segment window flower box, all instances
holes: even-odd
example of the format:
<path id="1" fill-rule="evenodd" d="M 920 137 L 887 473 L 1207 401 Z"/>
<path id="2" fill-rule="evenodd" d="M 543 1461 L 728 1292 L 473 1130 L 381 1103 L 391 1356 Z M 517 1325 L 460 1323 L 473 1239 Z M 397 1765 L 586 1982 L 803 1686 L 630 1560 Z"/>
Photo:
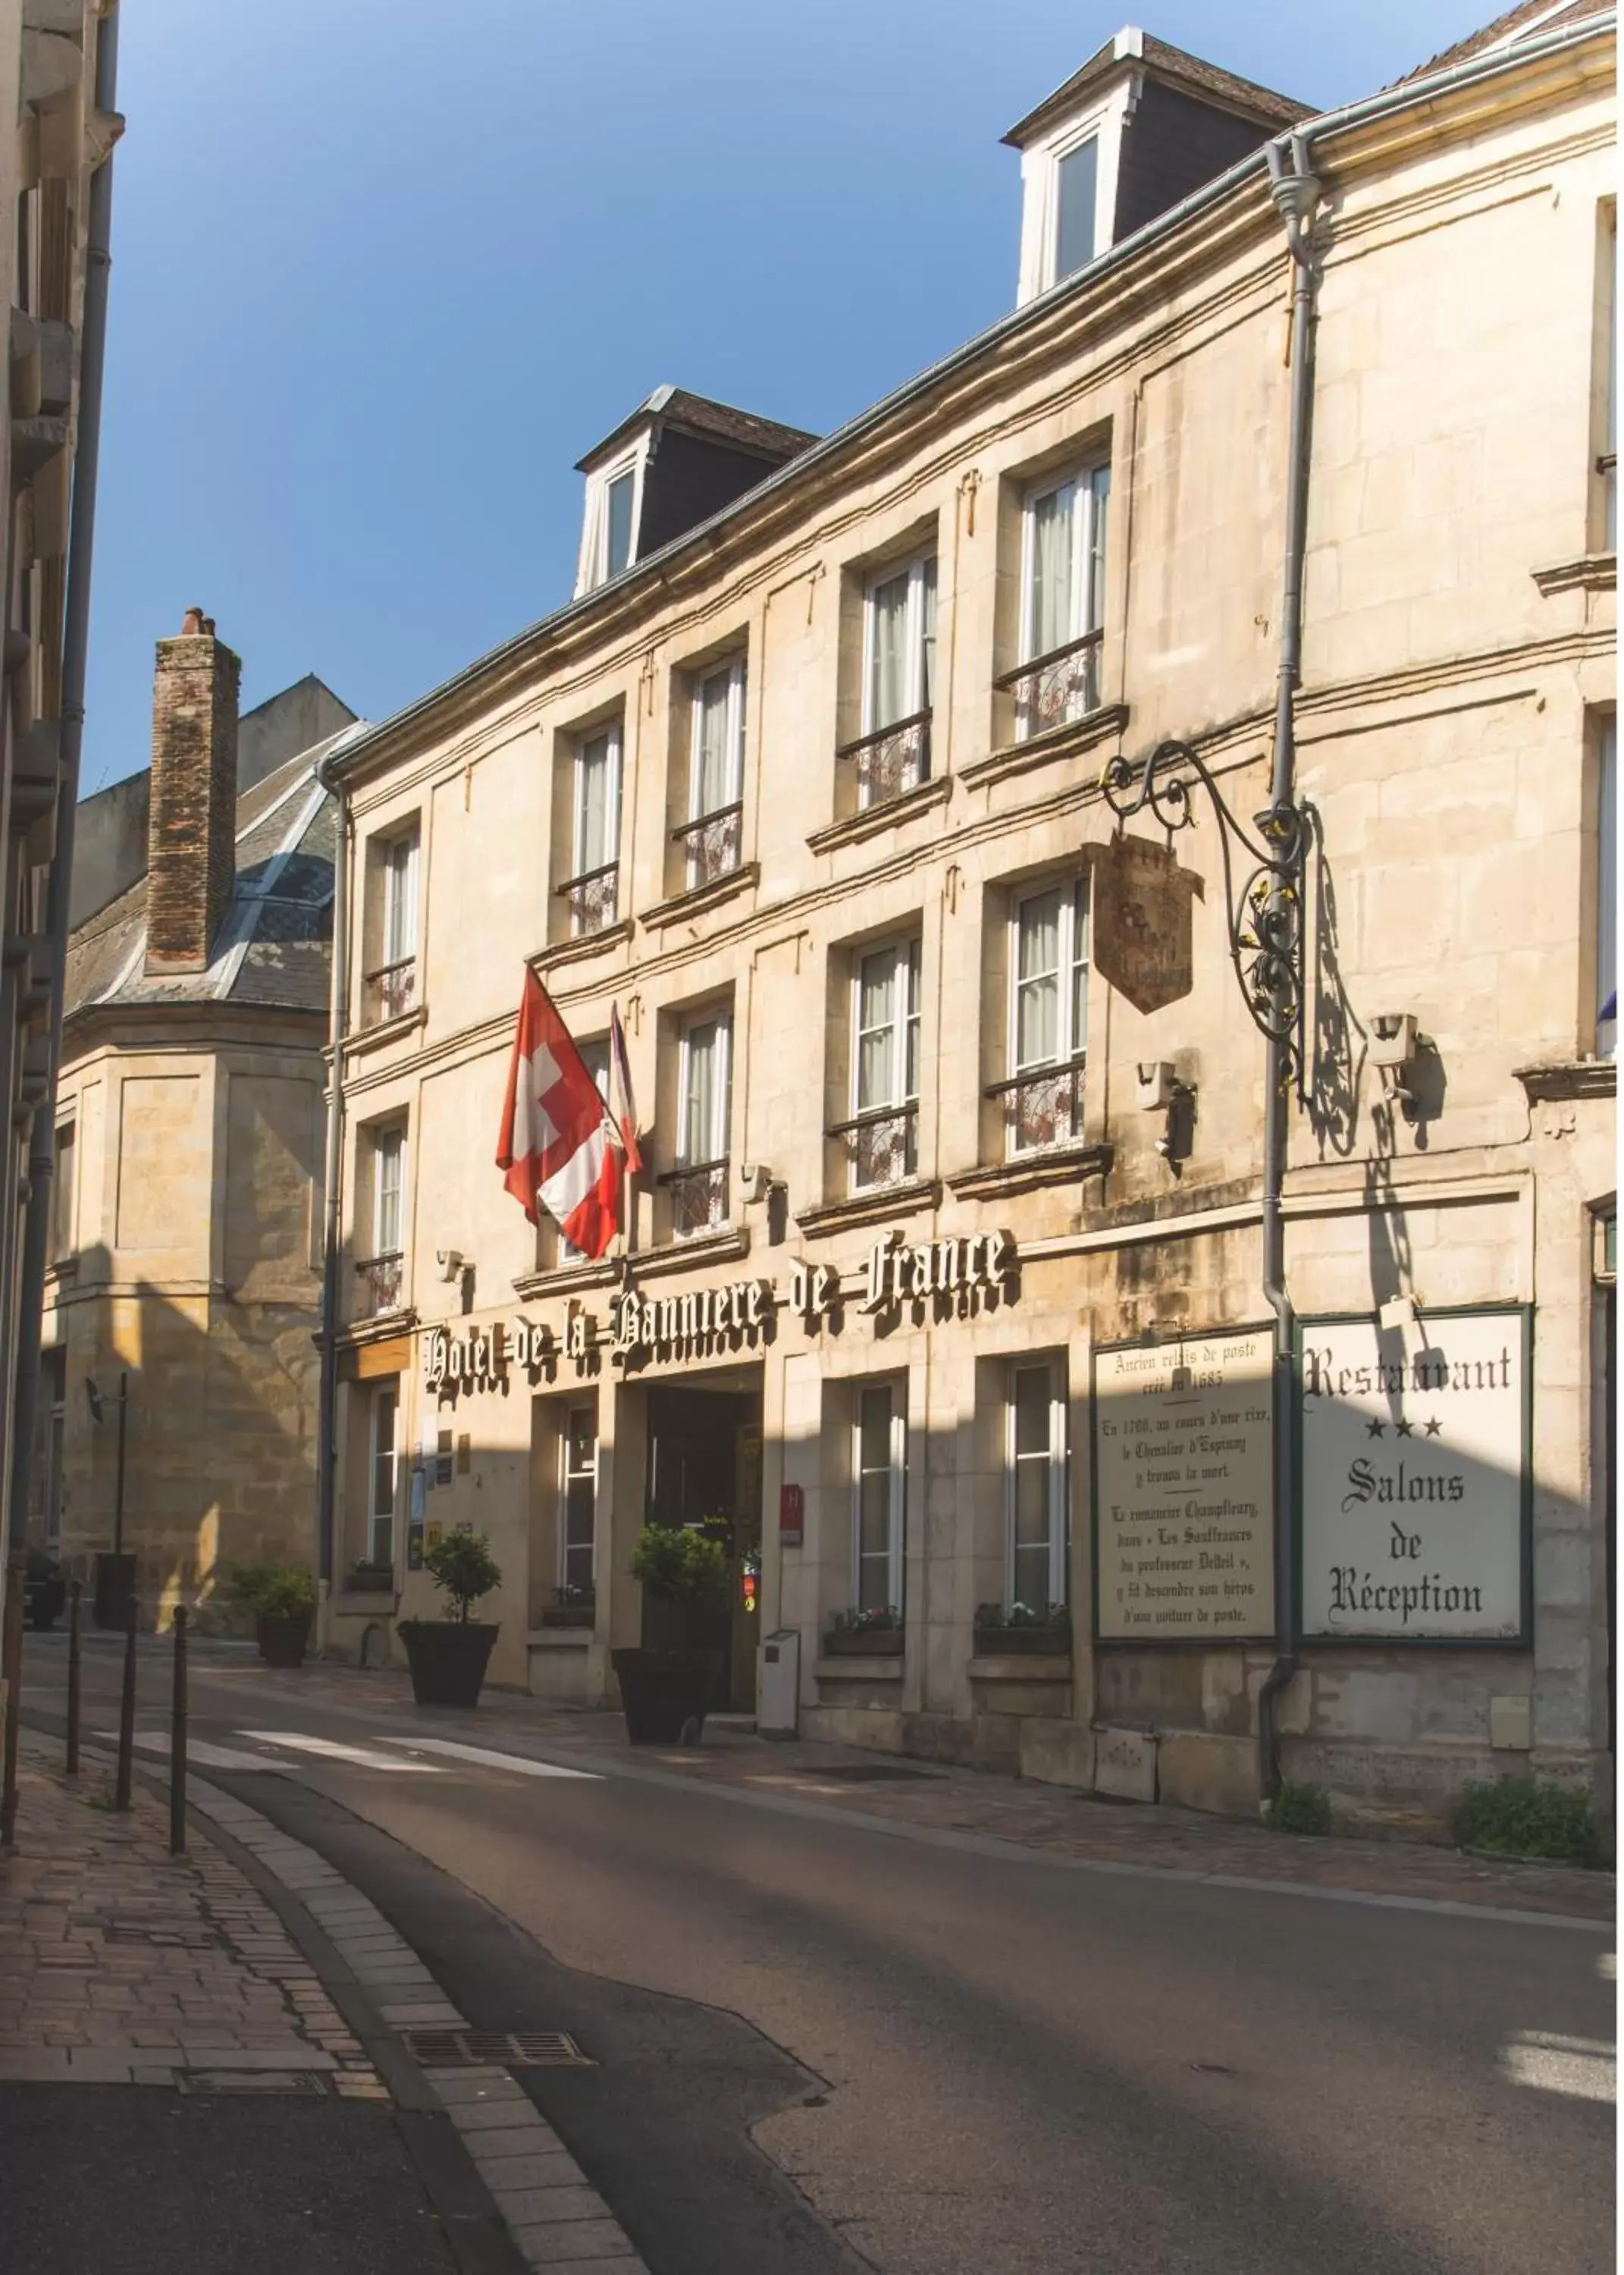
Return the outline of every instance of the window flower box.
<path id="1" fill-rule="evenodd" d="M 989 1602 L 978 1608 L 973 1629 L 974 1649 L 978 1655 L 1023 1656 L 1028 1655 L 1069 1657 L 1072 1643 L 1071 1620 L 1067 1606 L 1051 1605 L 1043 1609 L 1017 1603 L 1008 1607 Z"/>
<path id="2" fill-rule="evenodd" d="M 542 1606 L 540 1624 L 545 1628 L 563 1629 L 592 1629 L 595 1621 L 595 1590 L 587 1587 L 565 1585 L 555 1590 L 553 1602 Z"/>
<path id="3" fill-rule="evenodd" d="M 897 1657 L 903 1651 L 903 1627 L 901 1614 L 894 1606 L 837 1613 L 822 1642 L 825 1653 L 831 1656 L 877 1657 Z"/>

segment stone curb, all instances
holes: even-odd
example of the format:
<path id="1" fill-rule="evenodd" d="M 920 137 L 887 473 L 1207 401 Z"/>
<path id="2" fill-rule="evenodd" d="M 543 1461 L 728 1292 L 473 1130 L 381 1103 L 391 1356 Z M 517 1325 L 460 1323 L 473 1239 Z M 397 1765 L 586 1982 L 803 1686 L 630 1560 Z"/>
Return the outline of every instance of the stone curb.
<path id="1" fill-rule="evenodd" d="M 497 2067 L 417 2068 L 398 2045 L 385 2045 L 376 2027 L 357 2031 L 392 2089 L 403 2075 L 425 2080 L 436 2106 L 449 2117 L 526 2264 L 552 2275 L 648 2275 L 645 2263 L 555 2134 L 508 2070 Z M 409 2028 L 462 2028 L 465 2021 L 421 1961 L 375 1906 L 321 1856 L 235 1796 L 200 1780 L 188 1780 L 188 1801 L 229 1843 L 238 1845 L 303 1908 L 339 1958 L 350 1980 L 330 1985 L 336 2005 L 364 2007 L 389 2035 Z"/>

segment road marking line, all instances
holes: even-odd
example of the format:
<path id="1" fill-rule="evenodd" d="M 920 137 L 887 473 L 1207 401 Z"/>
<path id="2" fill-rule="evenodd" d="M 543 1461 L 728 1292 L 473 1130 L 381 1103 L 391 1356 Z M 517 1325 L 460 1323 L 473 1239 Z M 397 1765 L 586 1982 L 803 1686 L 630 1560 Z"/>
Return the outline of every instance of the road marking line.
<path id="1" fill-rule="evenodd" d="M 1616 2052 L 1605 2043 L 1550 2033 L 1522 2031 L 1501 2052 L 1500 2061 L 1514 2082 L 1548 2092 L 1607 2103 L 1616 2102 Z"/>
<path id="2" fill-rule="evenodd" d="M 237 1734 L 257 1742 L 290 1749 L 356 1765 L 398 1773 L 442 1774 L 436 1765 L 409 1761 L 362 1746 L 347 1744 L 305 1734 L 277 1730 L 244 1730 Z"/>
<path id="3" fill-rule="evenodd" d="M 189 1737 L 187 1747 L 188 1764 L 199 1766 L 241 1771 L 284 1771 L 295 1765 Z M 132 1742 L 138 1750 L 168 1757 L 171 1747 L 168 1733 L 136 1733 Z M 117 1744 L 118 1734 L 114 1731 L 99 1731 L 94 1734 L 99 1741 Z"/>
<path id="4" fill-rule="evenodd" d="M 430 1751 L 455 1759 L 540 1778 L 601 1781 L 601 1773 L 575 1769 L 527 1757 L 521 1757 L 490 1749 L 414 1735 L 409 1738 L 383 1734 L 378 1742 L 404 1747 L 413 1751 Z"/>

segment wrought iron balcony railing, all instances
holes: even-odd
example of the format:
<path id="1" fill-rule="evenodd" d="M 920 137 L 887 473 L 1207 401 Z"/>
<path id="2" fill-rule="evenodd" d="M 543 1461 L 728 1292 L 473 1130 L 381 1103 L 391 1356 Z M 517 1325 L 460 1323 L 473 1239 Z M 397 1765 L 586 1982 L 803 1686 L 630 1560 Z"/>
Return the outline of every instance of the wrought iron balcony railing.
<path id="1" fill-rule="evenodd" d="M 661 1175 L 656 1181 L 669 1194 L 674 1236 L 679 1239 L 691 1238 L 727 1225 L 729 1206 L 729 1156 L 709 1161 L 683 1166 Z"/>
<path id="2" fill-rule="evenodd" d="M 1002 1103 L 1008 1153 L 1021 1153 L 1082 1142 L 1084 1132 L 1084 1085 L 1085 1054 L 1078 1053 L 1070 1059 L 1025 1070 L 986 1088 L 985 1096 Z"/>
<path id="3" fill-rule="evenodd" d="M 377 1317 L 399 1309 L 404 1286 L 404 1253 L 398 1251 L 383 1253 L 356 1263 L 359 1317 Z"/>
<path id="4" fill-rule="evenodd" d="M 1023 740 L 1084 715 L 1099 705 L 1099 661 L 1104 632 L 1098 628 L 1055 650 L 1028 661 L 994 681 L 995 689 L 1013 693 L 1016 699 L 1017 735 Z"/>
<path id="5" fill-rule="evenodd" d="M 918 1100 L 895 1106 L 868 1109 L 830 1128 L 827 1134 L 846 1142 L 852 1191 L 864 1191 L 903 1182 L 917 1171 Z"/>
<path id="6" fill-rule="evenodd" d="M 927 708 L 836 748 L 836 761 L 853 763 L 857 769 L 859 809 L 888 804 L 930 778 L 932 712 Z"/>
<path id="7" fill-rule="evenodd" d="M 613 924 L 616 914 L 618 862 L 611 862 L 561 883 L 555 891 L 570 903 L 571 936 L 580 937 L 605 929 Z"/>
<path id="8" fill-rule="evenodd" d="M 672 833 L 673 841 L 684 846 L 687 889 L 693 890 L 736 872 L 740 865 L 743 804 L 737 800 L 677 827 Z"/>
<path id="9" fill-rule="evenodd" d="M 363 976 L 363 1017 L 366 1024 L 380 1024 L 402 1016 L 412 1009 L 417 996 L 417 958 L 413 956 L 397 960 Z"/>

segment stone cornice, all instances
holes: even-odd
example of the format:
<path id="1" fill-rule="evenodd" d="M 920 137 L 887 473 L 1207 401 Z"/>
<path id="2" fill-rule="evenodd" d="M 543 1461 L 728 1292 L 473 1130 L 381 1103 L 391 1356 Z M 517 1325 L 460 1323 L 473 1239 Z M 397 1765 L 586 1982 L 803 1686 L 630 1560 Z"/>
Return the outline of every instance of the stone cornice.
<path id="1" fill-rule="evenodd" d="M 809 835 L 805 842 L 811 851 L 820 855 L 855 843 L 909 822 L 934 807 L 947 803 L 952 793 L 952 776 L 945 775 L 929 779 L 898 796 L 842 818 Z"/>
<path id="2" fill-rule="evenodd" d="M 657 932 L 702 915 L 759 884 L 760 873 L 759 862 L 751 861 L 704 885 L 668 898 L 646 911 L 639 920 L 646 932 Z"/>
<path id="3" fill-rule="evenodd" d="M 956 1198 L 974 1200 L 996 1199 L 1059 1183 L 1078 1183 L 1093 1175 L 1107 1176 L 1114 1157 L 1114 1147 L 1108 1143 L 1059 1147 L 1016 1156 L 1009 1160 L 951 1175 L 945 1181 Z"/>
<path id="4" fill-rule="evenodd" d="M 1003 746 L 960 769 L 959 778 L 967 788 L 979 788 L 1021 775 L 1050 762 L 1062 760 L 1097 747 L 1101 743 L 1123 733 L 1130 713 L 1125 703 L 1097 708 L 1081 719 L 1017 744 Z"/>
<path id="5" fill-rule="evenodd" d="M 835 1236 L 847 1229 L 915 1214 L 940 1206 L 942 1189 L 940 1180 L 918 1177 L 879 1188 L 843 1200 L 797 1212 L 794 1220 L 804 1238 L 816 1239 Z"/>
<path id="6" fill-rule="evenodd" d="M 1616 552 L 1581 556 L 1575 560 L 1534 570 L 1531 576 L 1542 595 L 1550 596 L 1571 591 L 1607 592 L 1616 590 Z"/>
<path id="7" fill-rule="evenodd" d="M 359 1029 L 345 1035 L 343 1046 L 346 1061 L 384 1049 L 419 1029 L 427 1026 L 428 1015 L 427 1004 L 423 1003 L 396 1017 Z"/>
<path id="8" fill-rule="evenodd" d="M 632 918 L 627 917 L 615 925 L 593 933 L 562 941 L 532 954 L 526 960 L 537 975 L 590 958 L 630 943 L 634 928 Z"/>
<path id="9" fill-rule="evenodd" d="M 1589 1059 L 1555 1064 L 1532 1065 L 1515 1069 L 1516 1078 L 1521 1082 L 1530 1102 L 1616 1098 L 1617 1062 L 1609 1059 Z"/>

